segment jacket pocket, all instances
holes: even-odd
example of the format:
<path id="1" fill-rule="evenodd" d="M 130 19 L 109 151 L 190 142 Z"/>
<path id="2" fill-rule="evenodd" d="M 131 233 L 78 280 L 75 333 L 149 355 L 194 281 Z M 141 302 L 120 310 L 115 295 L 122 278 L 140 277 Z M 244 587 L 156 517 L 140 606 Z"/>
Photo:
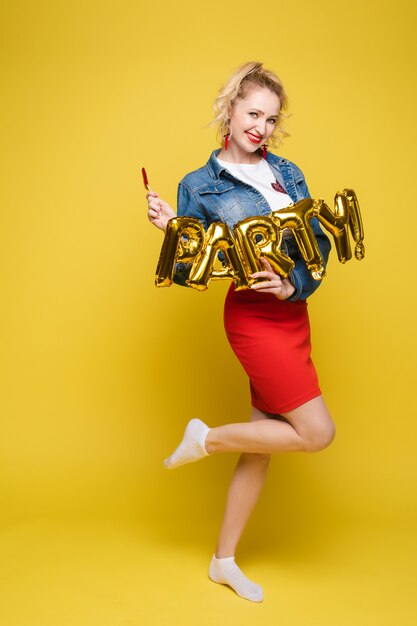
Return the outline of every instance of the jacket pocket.
<path id="1" fill-rule="evenodd" d="M 232 229 L 235 223 L 247 217 L 243 207 L 235 191 L 235 186 L 227 182 L 215 185 L 211 185 L 198 190 L 202 202 L 209 212 L 214 222 L 219 220 L 224 222 Z"/>

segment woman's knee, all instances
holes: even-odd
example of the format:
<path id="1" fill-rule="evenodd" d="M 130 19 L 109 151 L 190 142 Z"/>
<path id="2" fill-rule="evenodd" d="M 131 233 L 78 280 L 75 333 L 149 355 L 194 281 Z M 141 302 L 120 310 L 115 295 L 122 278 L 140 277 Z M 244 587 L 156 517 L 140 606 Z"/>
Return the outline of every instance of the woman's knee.
<path id="1" fill-rule="evenodd" d="M 326 426 L 316 430 L 308 436 L 305 440 L 305 446 L 306 451 L 314 452 L 322 450 L 326 448 L 331 444 L 335 437 L 336 431 L 334 423 L 330 421 Z"/>

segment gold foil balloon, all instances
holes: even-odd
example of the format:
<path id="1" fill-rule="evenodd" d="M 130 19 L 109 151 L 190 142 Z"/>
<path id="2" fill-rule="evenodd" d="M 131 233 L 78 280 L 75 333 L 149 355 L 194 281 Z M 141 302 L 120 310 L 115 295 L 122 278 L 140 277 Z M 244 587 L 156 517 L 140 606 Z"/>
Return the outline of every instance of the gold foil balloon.
<path id="1" fill-rule="evenodd" d="M 315 280 L 321 280 L 325 273 L 324 263 L 319 250 L 317 242 L 310 224 L 310 220 L 314 217 L 318 215 L 319 207 L 319 201 L 308 198 L 300 201 L 295 204 L 288 207 L 271 213 L 272 218 L 279 228 L 288 228 L 292 229 L 296 241 L 307 266 Z"/>
<path id="2" fill-rule="evenodd" d="M 204 229 L 202 224 L 197 218 L 183 217 L 174 217 L 168 221 L 164 239 L 157 267 L 155 282 L 156 286 L 161 287 L 172 285 L 176 261 L 188 262 L 193 261 L 203 246 L 204 242 Z"/>
<path id="3" fill-rule="evenodd" d="M 265 281 L 263 278 L 254 279 L 250 276 L 254 273 L 265 269 L 259 261 L 260 257 L 267 258 L 274 270 L 282 276 L 287 277 L 294 266 L 294 262 L 286 255 L 280 251 L 279 246 L 281 245 L 282 233 L 279 227 L 268 217 L 258 216 L 248 218 L 237 223 L 234 228 L 235 239 L 242 257 L 246 273 L 247 283 L 249 286 L 255 282 Z"/>
<path id="4" fill-rule="evenodd" d="M 318 215 L 318 219 L 329 232 L 333 235 L 338 256 L 338 260 L 343 263 L 350 259 L 352 255 L 347 229 L 349 221 L 349 203 L 347 198 L 340 194 L 336 194 L 335 198 L 333 211 L 321 200 L 320 210 Z"/>
<path id="5" fill-rule="evenodd" d="M 349 226 L 356 245 L 355 246 L 355 256 L 357 260 L 361 260 L 364 258 L 365 252 L 363 241 L 364 237 L 364 230 L 358 201 L 355 192 L 351 189 L 344 189 L 342 193 L 348 200 L 349 204 Z"/>
<path id="6" fill-rule="evenodd" d="M 355 241 L 355 257 L 360 260 L 364 257 L 363 226 L 356 194 L 352 189 L 346 189 L 335 194 L 333 211 L 322 200 L 304 199 L 284 209 L 272 212 L 269 216 L 253 216 L 239 222 L 234 226 L 234 238 L 227 224 L 220 222 L 212 223 L 205 233 L 202 223 L 197 219 L 185 216 L 169 219 L 158 264 L 155 282 L 158 287 L 172 285 L 176 262 L 191 263 L 190 273 L 186 282 L 190 287 L 202 291 L 206 290 L 210 279 L 231 279 L 236 283 L 236 290 L 245 289 L 262 279 L 251 279 L 252 274 L 264 269 L 260 262 L 260 257 L 265 257 L 277 273 L 284 277 L 289 276 L 295 262 L 281 251 L 282 233 L 285 228 L 291 229 L 308 268 L 315 280 L 321 280 L 325 274 L 324 263 L 310 222 L 312 218 L 317 217 L 326 230 L 333 235 L 339 261 L 344 263 L 352 257 L 348 227 Z M 219 270 L 214 267 L 221 252 L 223 267 Z"/>
<path id="7" fill-rule="evenodd" d="M 349 228 L 356 243 L 355 250 L 355 257 L 360 261 L 364 256 L 364 249 L 363 240 L 364 234 L 362 220 L 356 195 L 353 190 L 345 189 L 341 192 L 336 192 L 334 200 L 334 209 L 333 211 L 325 204 L 323 200 L 319 200 L 320 206 L 318 218 L 325 228 L 333 235 L 338 256 L 338 259 L 342 264 L 351 259 L 352 255 L 348 231 Z"/>
<path id="8" fill-rule="evenodd" d="M 206 290 L 210 279 L 231 279 L 235 281 L 237 290 L 247 287 L 247 283 L 244 268 L 229 227 L 225 223 L 219 222 L 211 224 L 206 232 L 204 244 L 198 256 L 192 266 L 189 276 L 186 282 L 189 286 L 201 291 Z M 221 251 L 225 260 L 225 266 L 223 270 L 217 272 L 214 268 L 215 262 L 217 255 Z"/>

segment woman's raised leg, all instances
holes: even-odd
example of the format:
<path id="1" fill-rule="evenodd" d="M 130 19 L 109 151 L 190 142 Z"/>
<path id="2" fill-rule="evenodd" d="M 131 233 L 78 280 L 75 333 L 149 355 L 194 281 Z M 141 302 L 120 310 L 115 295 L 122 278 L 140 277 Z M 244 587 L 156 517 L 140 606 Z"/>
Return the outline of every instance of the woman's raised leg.
<path id="1" fill-rule="evenodd" d="M 208 454 L 234 451 L 269 454 L 278 452 L 295 451 L 311 452 L 320 450 L 328 446 L 335 437 L 335 427 L 321 395 L 282 415 L 286 421 L 281 421 L 270 419 L 261 419 L 246 423 L 233 423 L 209 429 L 205 439 L 205 449 Z"/>
<path id="2" fill-rule="evenodd" d="M 335 437 L 335 427 L 321 395 L 286 413 L 281 413 L 283 421 L 268 418 L 255 420 L 244 423 L 232 423 L 210 429 L 205 423 L 198 419 L 191 420 L 185 430 L 183 438 L 177 449 L 164 462 L 167 468 L 172 469 L 189 462 L 196 461 L 207 455 L 222 452 L 240 452 L 264 454 L 292 451 L 300 451 L 311 452 L 320 450 L 328 446 Z"/>

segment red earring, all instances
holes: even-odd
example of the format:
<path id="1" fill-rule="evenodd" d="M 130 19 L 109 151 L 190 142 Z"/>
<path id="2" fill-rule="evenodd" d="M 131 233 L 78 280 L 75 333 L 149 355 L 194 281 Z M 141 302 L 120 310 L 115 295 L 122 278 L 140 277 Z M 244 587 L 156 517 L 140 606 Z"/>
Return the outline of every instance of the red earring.
<path id="1" fill-rule="evenodd" d="M 262 157 L 265 159 L 267 159 L 267 146 L 268 148 L 267 144 L 264 144 L 262 147 Z"/>
<path id="2" fill-rule="evenodd" d="M 227 150 L 229 145 L 229 139 L 230 133 L 228 133 L 224 135 L 224 146 L 225 150 Z"/>

